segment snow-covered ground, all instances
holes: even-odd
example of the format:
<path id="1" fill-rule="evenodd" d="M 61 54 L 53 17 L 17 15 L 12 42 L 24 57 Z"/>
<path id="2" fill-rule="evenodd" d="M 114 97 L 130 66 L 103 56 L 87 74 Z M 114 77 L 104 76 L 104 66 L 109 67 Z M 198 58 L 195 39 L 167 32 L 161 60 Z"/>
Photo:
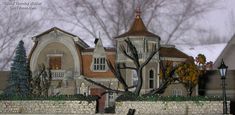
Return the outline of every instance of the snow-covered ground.
<path id="1" fill-rule="evenodd" d="M 220 54 L 223 50 L 225 47 L 227 43 L 219 43 L 221 44 L 217 44 L 201 45 L 194 45 L 196 46 L 188 45 L 176 45 L 176 48 L 189 55 L 189 56 L 193 56 L 194 58 L 200 53 L 205 55 L 208 62 L 209 61 L 215 62 L 215 61 Z"/>

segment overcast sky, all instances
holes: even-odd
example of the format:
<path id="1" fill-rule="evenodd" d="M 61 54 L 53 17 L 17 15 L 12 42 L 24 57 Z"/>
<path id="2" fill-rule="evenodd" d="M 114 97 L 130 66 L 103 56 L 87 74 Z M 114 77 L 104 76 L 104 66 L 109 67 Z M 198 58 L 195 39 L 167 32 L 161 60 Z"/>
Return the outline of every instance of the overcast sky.
<path id="1" fill-rule="evenodd" d="M 206 26 L 204 27 L 209 27 L 214 29 L 216 31 L 222 36 L 226 36 L 229 37 L 231 33 L 227 33 L 227 31 L 229 27 L 229 20 L 231 13 L 233 13 L 235 17 L 235 0 L 220 0 L 219 4 L 217 5 L 218 7 L 218 9 L 209 13 L 208 14 L 207 18 L 202 20 L 202 24 Z"/>
<path id="2" fill-rule="evenodd" d="M 219 1 L 216 7 L 217 7 L 217 9 L 205 14 L 199 21 L 200 22 L 200 26 L 202 26 L 206 29 L 211 29 L 217 33 L 221 37 L 225 37 L 228 39 L 230 39 L 233 33 L 230 31 L 229 31 L 231 27 L 228 25 L 230 24 L 229 20 L 231 13 L 233 13 L 235 17 L 235 0 L 217 0 Z M 43 28 L 37 33 L 34 35 L 39 34 L 47 29 L 51 28 L 52 27 L 57 26 L 64 30 L 69 31 L 69 30 L 65 27 L 69 25 L 66 25 L 55 23 L 47 23 L 49 24 L 45 24 Z M 33 11 L 40 12 L 41 8 L 43 9 L 46 5 L 46 2 L 43 2 L 46 0 L 33 0 L 36 2 L 42 3 L 42 4 L 35 7 L 38 9 Z M 88 39 L 85 39 L 85 42 L 92 46 L 94 46 L 93 43 L 93 37 L 92 40 Z M 81 34 L 84 32 L 79 32 L 75 31 L 77 32 L 71 32 L 81 37 L 84 41 L 84 36 Z M 36 17 L 40 17 L 40 13 L 36 14 L 33 15 Z M 21 1 L 33 1 L 31 0 L 18 0 Z M 103 44 L 107 45 L 106 42 Z M 235 21 L 234 22 L 235 24 Z M 102 38 L 102 35 L 101 36 Z"/>
<path id="3" fill-rule="evenodd" d="M 215 31 L 217 31 L 215 32 L 221 36 L 230 37 L 231 37 L 232 32 L 228 32 L 228 30 L 230 30 L 229 24 L 230 24 L 229 20 L 231 13 L 233 13 L 235 17 L 235 0 L 218 0 L 218 4 L 216 6 L 217 9 L 212 11 L 208 13 L 203 17 L 202 18 L 200 22 L 201 22 L 201 26 L 204 26 L 206 30 L 207 29 L 209 28 Z M 34 0 L 42 3 L 43 4 L 37 7 L 43 7 L 47 4 L 43 1 L 45 0 Z M 44 28 L 52 28 L 50 27 L 60 25 L 56 24 L 49 24 Z M 29 0 L 19 0 L 22 1 L 31 1 Z M 41 8 L 36 8 L 39 9 Z M 36 14 L 35 16 L 37 16 Z M 63 26 L 65 26 L 64 24 Z M 75 34 L 77 34 L 76 32 Z M 80 34 L 79 32 L 78 34 Z"/>

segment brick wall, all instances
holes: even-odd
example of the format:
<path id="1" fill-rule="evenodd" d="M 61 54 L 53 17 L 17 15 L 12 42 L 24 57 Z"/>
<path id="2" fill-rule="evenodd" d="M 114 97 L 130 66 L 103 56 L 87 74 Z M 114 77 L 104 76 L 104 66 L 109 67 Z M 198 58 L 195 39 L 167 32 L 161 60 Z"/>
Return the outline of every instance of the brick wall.
<path id="1" fill-rule="evenodd" d="M 94 101 L 90 102 L 90 103 L 86 101 L 45 101 L 33 100 L 31 101 L 0 101 L 0 114 L 13 114 L 17 113 L 30 114 L 58 114 L 56 113 L 65 114 L 95 114 L 96 110 L 96 102 Z"/>
<path id="2" fill-rule="evenodd" d="M 127 101 L 125 102 L 116 102 L 116 110 L 115 108 L 116 113 L 120 114 L 124 114 L 128 113 L 128 110 L 131 109 L 136 109 L 135 115 L 151 114 L 152 115 L 159 114 L 170 115 L 168 114 L 181 115 L 185 115 L 192 114 L 196 115 L 201 114 L 205 115 L 210 114 L 217 114 L 215 115 L 222 114 L 223 112 L 223 102 L 221 101 L 184 101 L 180 102 L 172 101 L 156 101 L 158 102 L 137 101 L 135 102 Z M 229 108 L 230 103 L 228 101 L 228 113 L 230 110 L 230 106 Z"/>

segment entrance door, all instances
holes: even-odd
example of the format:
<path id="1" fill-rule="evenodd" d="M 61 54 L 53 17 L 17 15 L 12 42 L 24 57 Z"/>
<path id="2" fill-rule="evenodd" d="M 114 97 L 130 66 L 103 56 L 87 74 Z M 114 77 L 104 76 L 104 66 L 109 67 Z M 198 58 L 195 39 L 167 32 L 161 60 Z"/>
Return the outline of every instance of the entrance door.
<path id="1" fill-rule="evenodd" d="M 104 94 L 98 101 L 98 108 L 97 108 L 99 113 L 104 113 L 105 103 L 106 97 Z M 102 93 L 106 91 L 105 90 L 100 88 L 91 88 L 90 91 L 91 95 L 97 96 L 101 96 Z"/>

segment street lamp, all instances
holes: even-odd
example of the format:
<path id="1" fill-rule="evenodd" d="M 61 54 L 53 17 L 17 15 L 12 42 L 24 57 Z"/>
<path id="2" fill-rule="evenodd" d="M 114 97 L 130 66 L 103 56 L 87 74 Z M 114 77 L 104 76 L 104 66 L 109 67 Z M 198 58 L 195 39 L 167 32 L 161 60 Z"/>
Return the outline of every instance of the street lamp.
<path id="1" fill-rule="evenodd" d="M 220 74 L 222 82 L 223 97 L 223 114 L 227 114 L 227 104 L 226 93 L 225 84 L 225 80 L 227 72 L 227 70 L 228 66 L 225 65 L 223 59 L 222 60 L 221 65 L 218 67 Z"/>

